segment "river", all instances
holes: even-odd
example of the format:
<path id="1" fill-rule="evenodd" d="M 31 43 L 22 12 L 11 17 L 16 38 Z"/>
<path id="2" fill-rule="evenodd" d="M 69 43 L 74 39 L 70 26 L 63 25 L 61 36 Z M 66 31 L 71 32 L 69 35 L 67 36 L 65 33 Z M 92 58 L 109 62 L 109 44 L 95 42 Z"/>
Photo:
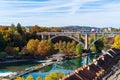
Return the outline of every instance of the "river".
<path id="1" fill-rule="evenodd" d="M 75 59 L 62 61 L 58 63 L 56 63 L 52 65 L 46 67 L 38 71 L 34 72 L 32 72 L 23 76 L 25 78 L 29 75 L 31 75 L 35 78 L 39 76 L 42 78 L 43 78 L 51 72 L 57 71 L 64 72 L 66 74 L 70 73 L 74 70 L 80 67 L 85 64 L 85 60 L 86 60 L 83 56 L 82 59 L 78 58 Z M 26 61 L 24 62 L 14 63 L 4 64 L 0 65 L 0 73 L 13 72 L 21 71 L 25 69 L 26 68 L 28 68 L 42 63 L 34 61 Z M 94 56 L 90 56 L 92 57 L 88 57 L 88 63 L 89 63 L 93 60 Z"/>

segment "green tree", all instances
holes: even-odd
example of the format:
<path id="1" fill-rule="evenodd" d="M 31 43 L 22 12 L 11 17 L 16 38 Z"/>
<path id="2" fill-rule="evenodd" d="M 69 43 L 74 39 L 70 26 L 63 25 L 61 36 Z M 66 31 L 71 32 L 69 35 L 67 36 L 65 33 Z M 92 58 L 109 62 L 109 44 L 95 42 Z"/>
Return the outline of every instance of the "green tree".
<path id="1" fill-rule="evenodd" d="M 14 34 L 16 29 L 14 24 L 11 24 L 10 29 L 11 33 Z"/>
<path id="2" fill-rule="evenodd" d="M 95 44 L 93 44 L 90 48 L 91 51 L 96 52 Z M 89 40 L 89 44 L 91 44 L 94 40 L 94 38 L 92 38 Z"/>
<path id="3" fill-rule="evenodd" d="M 76 46 L 76 54 L 79 58 L 81 56 L 83 52 L 83 48 L 81 44 L 79 42 Z"/>
<path id="4" fill-rule="evenodd" d="M 17 29 L 18 33 L 22 35 L 23 33 L 22 28 L 20 23 L 17 24 Z"/>
<path id="5" fill-rule="evenodd" d="M 104 46 L 104 42 L 101 40 L 99 40 L 95 42 L 95 47 L 97 52 L 100 53 Z"/>
<path id="6" fill-rule="evenodd" d="M 6 41 L 4 39 L 2 34 L 0 34 L 0 51 L 3 51 L 7 45 Z"/>

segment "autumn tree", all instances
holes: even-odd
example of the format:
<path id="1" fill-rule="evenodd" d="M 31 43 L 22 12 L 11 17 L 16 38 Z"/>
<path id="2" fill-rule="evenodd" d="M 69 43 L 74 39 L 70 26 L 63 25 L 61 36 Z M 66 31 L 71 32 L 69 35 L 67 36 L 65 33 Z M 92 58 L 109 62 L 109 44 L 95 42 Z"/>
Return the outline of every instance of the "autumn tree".
<path id="1" fill-rule="evenodd" d="M 120 49 L 120 36 L 115 36 L 114 41 L 113 47 L 119 49 Z"/>
<path id="2" fill-rule="evenodd" d="M 4 30 L 4 32 L 2 34 L 5 41 L 6 39 L 7 43 L 10 39 L 10 35 L 11 35 L 9 30 Z"/>
<path id="3" fill-rule="evenodd" d="M 33 40 L 35 39 L 30 39 L 28 42 L 26 47 L 27 47 L 28 52 L 32 54 L 32 53 L 36 53 L 38 47 L 39 41 L 38 39 Z"/>
<path id="4" fill-rule="evenodd" d="M 37 25 L 34 26 L 30 28 L 30 32 L 35 33 L 40 31 L 40 27 Z"/>
<path id="5" fill-rule="evenodd" d="M 51 52 L 53 47 L 52 46 L 51 40 L 41 40 L 38 45 L 37 50 L 38 55 L 44 55 L 44 56 L 50 53 Z"/>
<path id="6" fill-rule="evenodd" d="M 34 80 L 33 76 L 29 75 L 26 79 L 27 80 Z"/>
<path id="7" fill-rule="evenodd" d="M 24 78 L 20 77 L 18 77 L 14 80 L 24 80 Z"/>
<path id="8" fill-rule="evenodd" d="M 62 41 L 64 42 L 60 41 L 54 44 L 54 46 L 55 50 L 59 50 L 58 51 L 67 55 L 71 55 L 75 54 L 75 52 L 76 42 L 75 41 L 69 42 Z"/>
<path id="9" fill-rule="evenodd" d="M 91 51 L 96 52 L 96 48 L 94 43 L 90 48 Z M 90 38 L 89 43 L 90 45 L 94 40 L 94 38 Z"/>
<path id="10" fill-rule="evenodd" d="M 56 72 L 52 72 L 44 78 L 46 79 L 44 80 L 57 80 L 61 79 L 66 75 L 64 73 L 57 71 Z"/>
<path id="11" fill-rule="evenodd" d="M 62 31 L 61 28 L 53 27 L 49 29 L 51 30 L 49 31 L 54 32 L 61 32 Z"/>
<path id="12" fill-rule="evenodd" d="M 59 51 L 59 43 L 58 42 L 54 44 L 54 49 Z"/>
<path id="13" fill-rule="evenodd" d="M 82 54 L 83 52 L 83 47 L 79 42 L 76 46 L 76 54 L 79 58 Z"/>
<path id="14" fill-rule="evenodd" d="M 43 80 L 41 77 L 37 77 L 36 80 Z"/>

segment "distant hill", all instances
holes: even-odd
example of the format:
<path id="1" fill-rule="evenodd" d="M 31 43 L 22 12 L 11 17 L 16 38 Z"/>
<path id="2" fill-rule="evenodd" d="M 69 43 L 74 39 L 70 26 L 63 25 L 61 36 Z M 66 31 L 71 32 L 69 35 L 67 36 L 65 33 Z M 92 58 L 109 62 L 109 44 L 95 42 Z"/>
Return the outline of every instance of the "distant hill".
<path id="1" fill-rule="evenodd" d="M 86 30 L 95 29 L 99 29 L 101 28 L 87 26 L 66 26 L 62 27 L 59 27 L 63 30 Z"/>

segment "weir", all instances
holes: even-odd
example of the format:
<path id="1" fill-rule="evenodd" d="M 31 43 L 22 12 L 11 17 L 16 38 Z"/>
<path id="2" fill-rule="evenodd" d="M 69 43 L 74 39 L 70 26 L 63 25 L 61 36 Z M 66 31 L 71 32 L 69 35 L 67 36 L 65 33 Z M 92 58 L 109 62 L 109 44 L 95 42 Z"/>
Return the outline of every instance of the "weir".
<path id="1" fill-rule="evenodd" d="M 16 77 L 25 75 L 26 74 L 36 71 L 37 71 L 47 66 L 51 65 L 55 63 L 57 63 L 65 59 L 62 57 L 65 55 L 55 54 L 57 55 L 53 55 L 52 58 L 47 59 L 49 60 L 45 60 L 43 61 L 47 61 L 39 65 L 31 67 L 32 68 L 28 68 L 23 71 L 18 72 L 14 75 L 12 75 L 10 76 L 10 80 L 14 80 Z M 57 57 L 56 58 L 56 56 L 57 56 Z M 55 59 L 56 59 L 56 60 L 55 61 Z M 53 62 L 53 60 L 54 60 L 54 61 Z"/>

